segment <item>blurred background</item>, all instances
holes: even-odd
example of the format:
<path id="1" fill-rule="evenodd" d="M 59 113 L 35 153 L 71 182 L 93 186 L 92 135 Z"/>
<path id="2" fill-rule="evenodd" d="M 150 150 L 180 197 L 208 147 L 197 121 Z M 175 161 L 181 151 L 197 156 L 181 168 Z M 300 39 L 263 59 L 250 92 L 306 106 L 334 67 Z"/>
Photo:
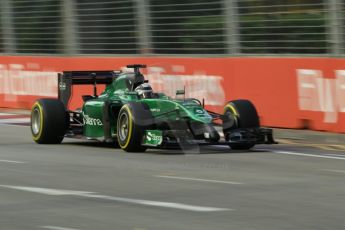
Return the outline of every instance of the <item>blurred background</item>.
<path id="1" fill-rule="evenodd" d="M 0 230 L 31 229 L 71 230 L 104 229 L 186 229 L 191 230 L 214 229 L 253 229 L 260 230 L 293 229 L 309 230 L 322 229 L 340 230 L 345 228 L 345 47 L 345 0 L 0 0 L 0 226 Z M 71 70 L 124 70 L 128 64 L 146 64 L 145 76 L 155 91 L 176 97 L 176 90 L 185 89 L 185 98 L 193 97 L 205 102 L 207 110 L 223 113 L 226 102 L 236 99 L 249 99 L 257 109 L 261 126 L 274 128 L 274 137 L 281 144 L 254 148 L 250 151 L 231 150 L 226 146 L 194 148 L 190 150 L 149 150 L 147 154 L 126 153 L 114 146 L 79 140 L 67 140 L 61 145 L 33 145 L 30 129 L 30 111 L 37 98 L 57 98 L 59 85 L 57 79 L 58 73 Z M 69 107 L 72 111 L 83 106 L 82 95 L 94 95 L 93 85 L 75 85 Z M 105 88 L 98 83 L 98 94 Z"/>
<path id="2" fill-rule="evenodd" d="M 41 55 L 138 55 L 164 55 L 193 56 L 202 54 L 209 56 L 250 55 L 269 55 L 344 56 L 344 35 L 345 13 L 343 0 L 189 0 L 26 0 L 0 0 L 0 53 L 6 54 Z"/>

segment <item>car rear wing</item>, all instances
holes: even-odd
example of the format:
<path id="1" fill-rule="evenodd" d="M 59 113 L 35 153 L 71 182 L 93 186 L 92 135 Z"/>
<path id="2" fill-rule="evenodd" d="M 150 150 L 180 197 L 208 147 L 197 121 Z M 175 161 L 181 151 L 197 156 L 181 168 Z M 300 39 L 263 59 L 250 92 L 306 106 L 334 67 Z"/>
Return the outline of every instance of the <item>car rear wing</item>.
<path id="1" fill-rule="evenodd" d="M 96 86 L 99 84 L 108 85 L 112 83 L 117 77 L 121 72 L 117 71 L 110 70 L 108 71 L 65 71 L 61 73 L 58 73 L 58 98 L 62 101 L 66 108 L 68 108 L 68 104 L 70 100 L 72 91 L 72 85 L 94 85 L 94 96 L 97 96 L 97 90 Z"/>

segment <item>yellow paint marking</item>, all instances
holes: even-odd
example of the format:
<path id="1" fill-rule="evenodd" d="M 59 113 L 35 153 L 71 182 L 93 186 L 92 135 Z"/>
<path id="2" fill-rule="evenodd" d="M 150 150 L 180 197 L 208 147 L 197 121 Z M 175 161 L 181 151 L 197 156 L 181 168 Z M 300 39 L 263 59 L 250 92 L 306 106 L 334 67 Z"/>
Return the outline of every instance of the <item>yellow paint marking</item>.
<path id="1" fill-rule="evenodd" d="M 288 139 L 275 139 L 279 142 L 277 143 L 283 144 L 294 145 L 298 145 L 306 147 L 311 147 L 320 149 L 330 151 L 338 151 L 345 150 L 345 145 L 327 144 L 322 144 L 310 143 L 306 143 L 295 141 Z"/>
<path id="2" fill-rule="evenodd" d="M 341 150 L 345 150 L 345 145 L 329 145 L 335 148 L 336 149 Z"/>
<path id="3" fill-rule="evenodd" d="M 315 147 L 325 150 L 330 151 L 334 151 L 337 149 L 335 149 L 330 146 L 326 145 L 316 144 Z"/>
<path id="4" fill-rule="evenodd" d="M 295 144 L 297 143 L 288 139 L 276 139 L 276 141 L 280 144 Z"/>

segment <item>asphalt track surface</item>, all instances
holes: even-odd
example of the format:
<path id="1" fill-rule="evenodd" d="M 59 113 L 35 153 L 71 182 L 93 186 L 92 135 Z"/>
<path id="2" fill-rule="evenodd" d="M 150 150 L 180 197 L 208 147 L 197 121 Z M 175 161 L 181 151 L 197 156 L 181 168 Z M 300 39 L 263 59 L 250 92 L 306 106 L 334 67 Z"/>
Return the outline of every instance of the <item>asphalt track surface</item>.
<path id="1" fill-rule="evenodd" d="M 145 230 L 154 229 L 186 229 L 190 230 L 211 229 L 262 230 L 277 229 L 345 229 L 345 155 L 343 151 L 333 151 L 307 146 L 284 144 L 269 146 L 256 146 L 252 151 L 235 151 L 222 147 L 204 147 L 198 151 L 184 153 L 177 150 L 150 150 L 145 153 L 127 153 L 108 145 L 87 141 L 67 139 L 60 145 L 38 145 L 32 141 L 30 131 L 24 121 L 0 125 L 0 228 L 5 230 L 20 229 L 90 230 L 117 229 Z"/>

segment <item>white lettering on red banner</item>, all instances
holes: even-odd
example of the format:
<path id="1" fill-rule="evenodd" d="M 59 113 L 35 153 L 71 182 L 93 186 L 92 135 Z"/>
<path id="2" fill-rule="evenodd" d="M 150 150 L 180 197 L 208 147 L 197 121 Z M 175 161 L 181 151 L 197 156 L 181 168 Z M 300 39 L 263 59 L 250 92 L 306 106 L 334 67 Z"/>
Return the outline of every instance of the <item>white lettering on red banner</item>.
<path id="1" fill-rule="evenodd" d="M 205 104 L 213 106 L 223 106 L 225 102 L 225 93 L 222 85 L 223 77 L 219 76 L 207 75 L 202 72 L 196 72 L 192 75 L 170 74 L 165 74 L 165 69 L 160 67 L 149 67 L 148 70 L 147 78 L 155 91 L 162 92 L 166 94 L 171 97 L 175 97 L 176 91 L 178 90 L 185 89 L 185 94 L 186 98 L 196 98 L 201 101 L 205 98 Z M 173 72 L 180 72 L 185 70 L 183 66 L 172 66 Z"/>
<path id="2" fill-rule="evenodd" d="M 8 65 L 0 64 L 0 94 L 4 94 L 10 97 L 18 95 L 31 95 L 38 96 L 57 97 L 57 72 L 40 70 L 31 70 L 27 68 L 23 65 L 17 64 L 12 64 Z M 30 66 L 34 66 L 33 64 L 27 65 Z"/>
<path id="3" fill-rule="evenodd" d="M 336 70 L 335 73 L 336 78 L 332 79 L 324 78 L 321 70 L 298 69 L 297 72 L 298 83 L 299 103 L 299 110 L 325 112 L 324 121 L 326 123 L 336 123 L 338 120 L 338 112 L 345 112 L 345 70 Z"/>

